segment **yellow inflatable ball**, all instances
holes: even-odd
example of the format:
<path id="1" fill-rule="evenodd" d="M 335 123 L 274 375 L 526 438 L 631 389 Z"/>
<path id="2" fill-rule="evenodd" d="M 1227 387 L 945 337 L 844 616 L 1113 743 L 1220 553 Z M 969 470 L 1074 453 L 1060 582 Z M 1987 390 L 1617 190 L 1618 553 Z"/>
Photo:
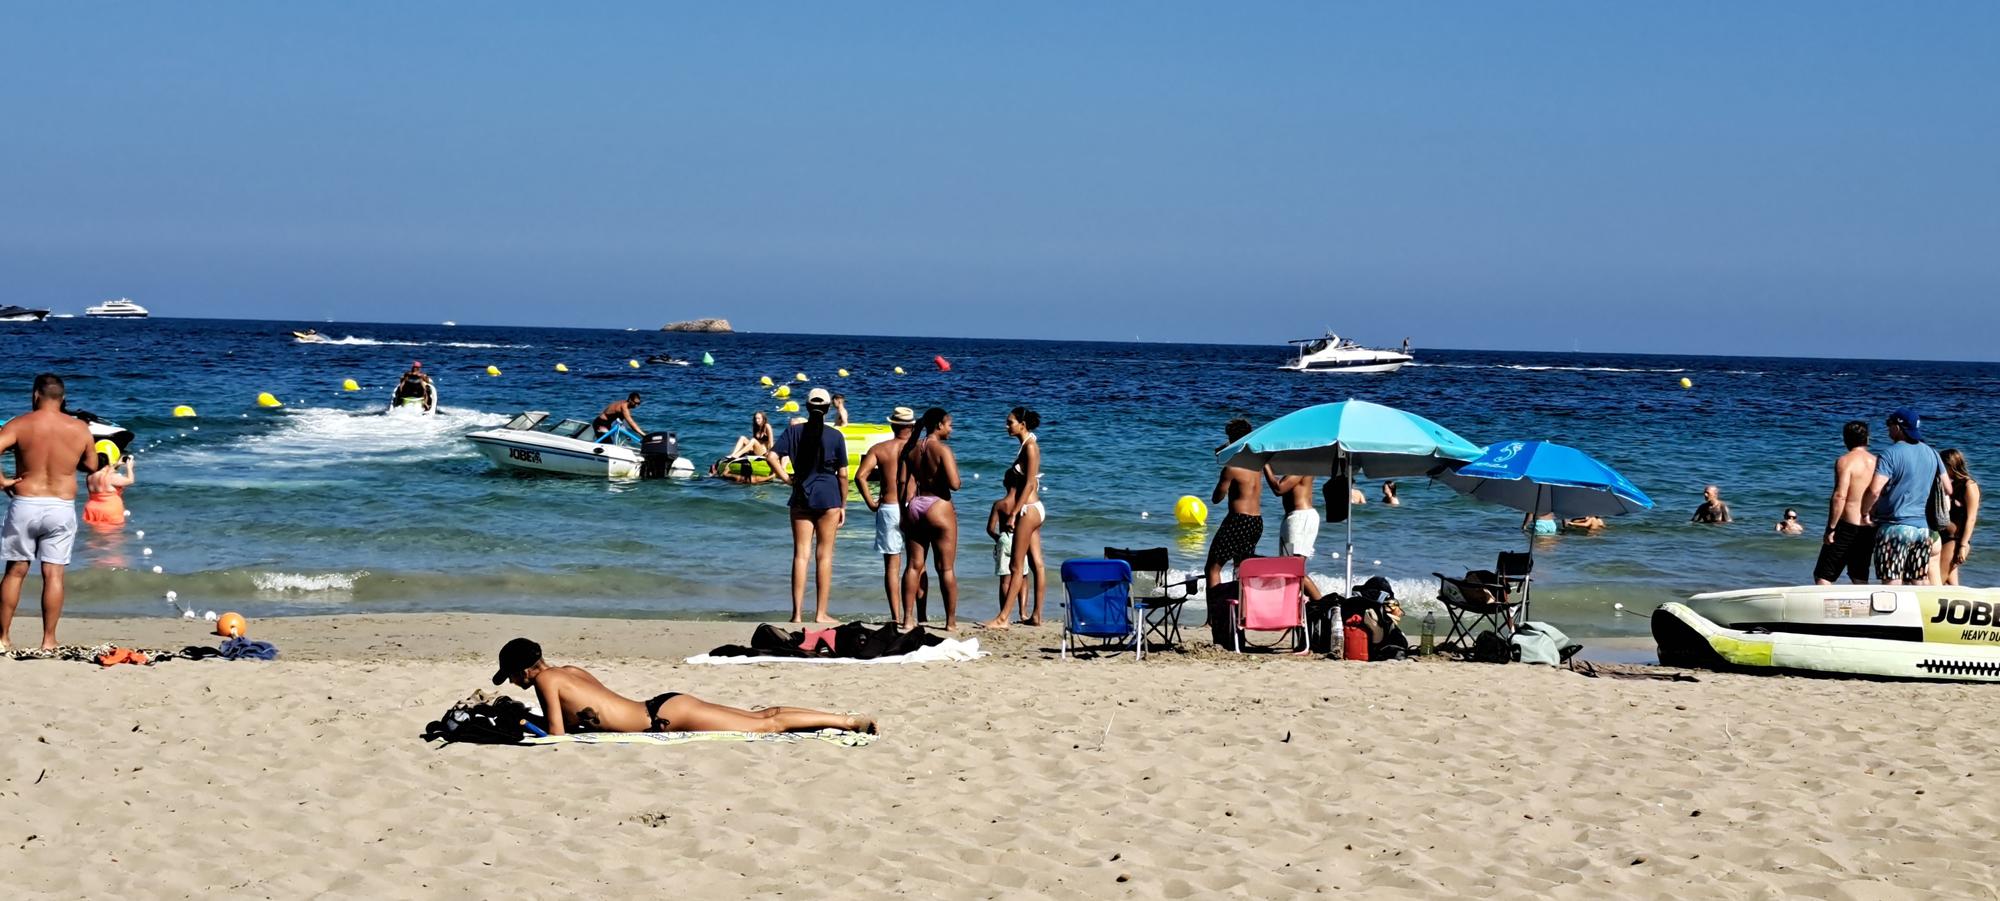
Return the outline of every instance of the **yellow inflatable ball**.
<path id="1" fill-rule="evenodd" d="M 1691 379 L 1686 377 L 1680 379 L 1679 385 L 1684 389 L 1690 389 L 1693 387 L 1693 383 Z"/>
<path id="2" fill-rule="evenodd" d="M 843 378 L 849 377 L 849 371 L 843 368 L 837 370 L 837 376 Z"/>
<path id="3" fill-rule="evenodd" d="M 901 375 L 907 374 L 903 367 L 898 366 L 893 369 L 894 374 Z"/>
<path id="4" fill-rule="evenodd" d="M 196 411 L 192 406 L 186 405 L 180 405 L 173 408 L 172 415 L 178 418 L 187 418 L 196 417 Z"/>
<path id="5" fill-rule="evenodd" d="M 795 373 L 795 380 L 798 382 L 808 382 L 809 380 L 808 376 L 803 372 Z"/>
<path id="6" fill-rule="evenodd" d="M 351 392 L 361 390 L 355 379 L 349 378 L 342 381 L 342 390 Z"/>
<path id="7" fill-rule="evenodd" d="M 282 406 L 282 403 L 272 394 L 268 392 L 262 392 L 257 395 L 256 402 L 260 407 L 271 408 L 277 408 Z"/>
<path id="8" fill-rule="evenodd" d="M 779 386 L 773 393 L 774 397 L 781 399 L 790 397 L 792 392 L 790 386 Z"/>
<path id="9" fill-rule="evenodd" d="M 1182 526 L 1197 527 L 1205 525 L 1208 512 L 1205 504 L 1196 497 L 1190 495 L 1179 498 L 1175 505 L 1175 517 Z"/>
<path id="10" fill-rule="evenodd" d="M 789 413 L 797 413 L 800 409 L 798 402 L 794 400 L 788 400 L 779 408 L 780 412 Z"/>
<path id="11" fill-rule="evenodd" d="M 635 369 L 641 368 L 641 365 L 639 361 L 635 359 L 631 359 L 627 361 L 629 367 Z"/>
<path id="12" fill-rule="evenodd" d="M 760 386 L 769 387 L 773 386 L 774 382 L 770 376 L 767 375 L 760 377 Z"/>
<path id="13" fill-rule="evenodd" d="M 501 375 L 501 371 L 497 366 L 489 365 L 485 370 L 488 375 L 493 377 L 497 377 Z"/>
<path id="14" fill-rule="evenodd" d="M 558 373 L 567 373 L 569 370 L 566 364 L 559 362 L 554 365 L 554 371 Z"/>

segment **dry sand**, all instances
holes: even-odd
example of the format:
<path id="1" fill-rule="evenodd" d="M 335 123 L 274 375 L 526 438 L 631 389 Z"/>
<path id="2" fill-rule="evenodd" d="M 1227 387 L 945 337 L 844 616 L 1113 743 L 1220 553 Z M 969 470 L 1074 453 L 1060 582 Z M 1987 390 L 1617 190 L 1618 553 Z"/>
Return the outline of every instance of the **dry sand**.
<path id="1" fill-rule="evenodd" d="M 549 896 L 602 890 L 687 896 L 1180 897 L 1361 892 L 1363 897 L 1994 897 L 2000 784 L 1985 765 L 1995 737 L 1991 686 L 1896 684 L 1701 674 L 1699 683 L 1616 681 L 1530 667 L 1435 663 L 1366 664 L 1213 654 L 1057 662 L 1053 629 L 1006 635 L 985 661 L 915 667 L 681 666 L 682 656 L 749 635 L 749 624 L 432 615 L 293 618 L 252 624 L 285 652 L 280 663 L 171 662 L 150 668 L 0 661 L 10 733 L 0 785 L 0 867 L 12 887 L 65 896 Z M 886 736 L 871 747 L 719 744 L 534 748 L 425 745 L 418 733 L 453 701 L 486 684 L 498 644 L 517 633 L 538 637 L 554 661 L 581 663 L 630 696 L 678 689 L 730 704 L 782 703 L 878 713 Z M 179 622 L 72 619 L 66 639 L 178 646 L 196 640 Z"/>

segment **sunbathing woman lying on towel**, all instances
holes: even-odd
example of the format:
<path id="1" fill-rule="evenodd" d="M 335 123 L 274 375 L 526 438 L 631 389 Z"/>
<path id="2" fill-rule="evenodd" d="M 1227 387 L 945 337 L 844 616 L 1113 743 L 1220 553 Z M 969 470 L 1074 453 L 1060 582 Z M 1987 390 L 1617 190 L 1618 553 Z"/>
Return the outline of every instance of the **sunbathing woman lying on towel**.
<path id="1" fill-rule="evenodd" d="M 747 710 L 708 703 L 685 693 L 669 692 L 642 703 L 613 693 L 587 671 L 575 666 L 552 667 L 543 660 L 541 646 L 527 638 L 515 638 L 501 649 L 493 684 L 511 682 L 519 688 L 534 687 L 545 715 L 535 722 L 553 736 L 577 732 L 732 731 L 766 733 L 812 731 L 829 728 L 871 733 L 878 731 L 873 717 L 849 716 L 796 707 L 771 707 Z"/>

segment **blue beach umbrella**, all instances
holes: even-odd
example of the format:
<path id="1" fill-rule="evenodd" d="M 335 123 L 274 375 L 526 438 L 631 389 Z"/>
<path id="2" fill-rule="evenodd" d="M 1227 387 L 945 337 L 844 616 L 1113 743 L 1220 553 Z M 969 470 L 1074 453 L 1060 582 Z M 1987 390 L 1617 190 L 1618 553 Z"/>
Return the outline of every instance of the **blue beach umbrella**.
<path id="1" fill-rule="evenodd" d="M 1615 470 L 1580 450 L 1556 443 L 1536 440 L 1499 442 L 1489 446 L 1483 454 L 1453 471 L 1439 471 L 1434 477 L 1460 493 L 1481 501 L 1501 505 L 1534 515 L 1551 514 L 1561 517 L 1621 515 L 1653 508 L 1653 503 L 1639 488 Z"/>
<path id="2" fill-rule="evenodd" d="M 1345 477 L 1358 473 L 1374 479 L 1424 476 L 1449 462 L 1468 461 L 1480 456 L 1481 449 L 1448 429 L 1420 416 L 1379 404 L 1350 399 L 1342 402 L 1312 406 L 1281 416 L 1216 452 L 1221 465 L 1253 469 L 1269 466 L 1276 474 Z M 1353 523 L 1347 516 L 1346 583 L 1350 591 L 1353 577 Z"/>

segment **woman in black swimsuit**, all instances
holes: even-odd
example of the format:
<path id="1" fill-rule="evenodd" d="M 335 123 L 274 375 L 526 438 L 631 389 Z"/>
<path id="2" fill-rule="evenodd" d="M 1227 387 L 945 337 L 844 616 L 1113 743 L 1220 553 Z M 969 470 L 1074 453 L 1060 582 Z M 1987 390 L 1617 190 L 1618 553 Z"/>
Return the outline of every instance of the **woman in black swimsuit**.
<path id="1" fill-rule="evenodd" d="M 934 549 L 937 568 L 945 602 L 946 630 L 956 629 L 957 587 L 955 568 L 958 532 L 957 520 L 951 494 L 961 487 L 955 456 L 946 443 L 952 431 L 951 416 L 943 409 L 934 407 L 925 411 L 902 451 L 900 466 L 903 532 L 906 545 L 903 598 L 917 599 L 924 577 L 927 554 Z M 917 625 L 916 603 L 905 603 L 905 629 Z"/>

